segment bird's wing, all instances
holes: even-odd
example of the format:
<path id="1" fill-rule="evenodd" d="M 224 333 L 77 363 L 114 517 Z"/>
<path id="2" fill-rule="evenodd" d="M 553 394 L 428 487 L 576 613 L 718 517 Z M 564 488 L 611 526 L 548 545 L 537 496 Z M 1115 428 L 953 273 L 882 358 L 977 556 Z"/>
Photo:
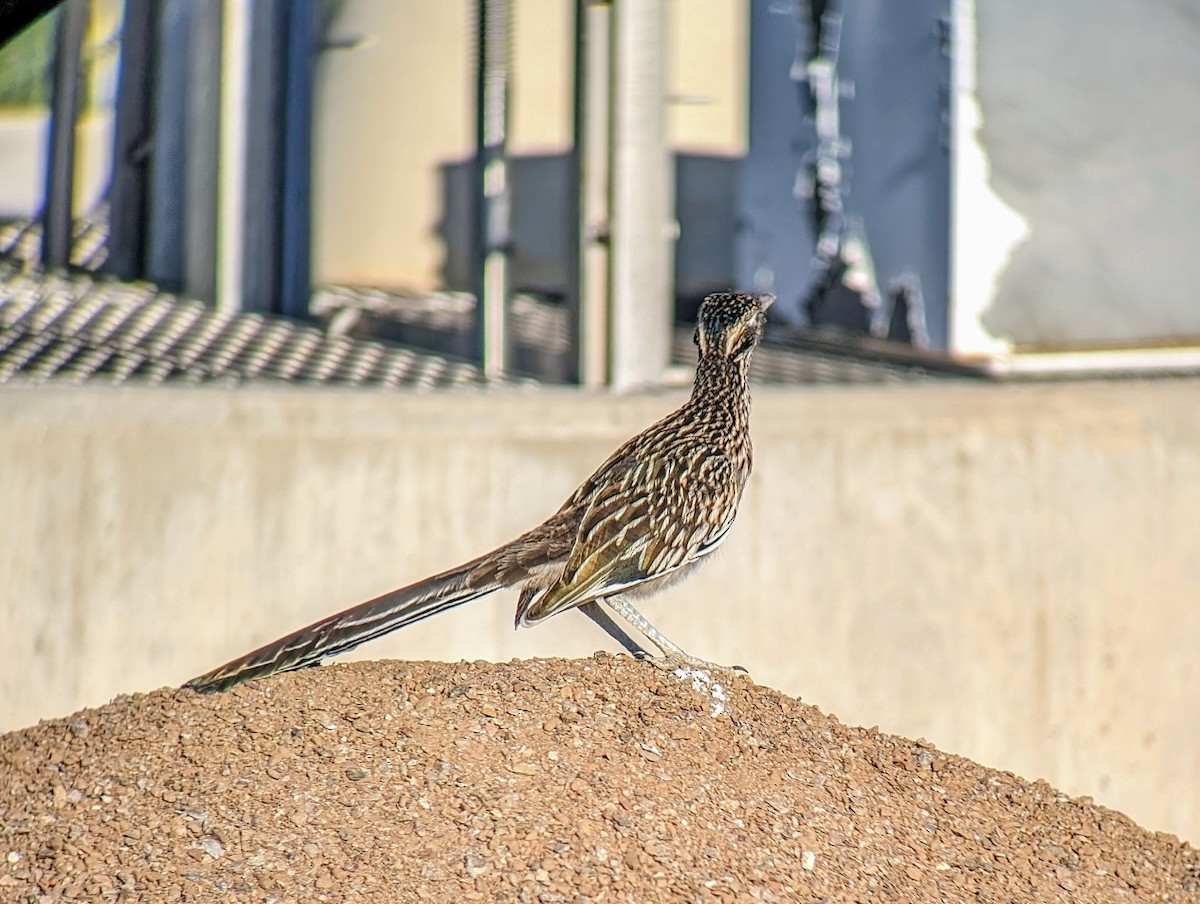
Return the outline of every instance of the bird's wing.
<path id="1" fill-rule="evenodd" d="M 526 600 L 519 614 L 520 623 L 530 624 L 602 596 L 611 596 L 651 580 L 657 580 L 700 559 L 718 546 L 733 522 L 742 485 L 735 468 L 726 456 L 698 451 L 690 458 L 653 457 L 636 461 L 604 483 L 595 486 L 579 525 L 576 541 L 558 582 Z"/>

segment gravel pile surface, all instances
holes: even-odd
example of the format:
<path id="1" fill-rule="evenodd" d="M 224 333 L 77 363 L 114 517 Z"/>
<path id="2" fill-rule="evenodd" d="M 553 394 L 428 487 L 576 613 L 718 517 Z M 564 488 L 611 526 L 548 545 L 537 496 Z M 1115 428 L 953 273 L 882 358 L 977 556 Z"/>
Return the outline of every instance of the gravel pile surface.
<path id="1" fill-rule="evenodd" d="M 0 737 L 0 901 L 449 901 L 1110 902 L 1155 901 L 1200 902 L 1200 853 L 1176 838 L 1142 829 L 1121 814 L 911 740 L 846 725 L 810 706 L 743 679 L 731 681 L 722 700 L 641 662 L 598 654 L 593 660 L 490 663 L 356 663 L 281 675 L 211 697 L 174 689 L 134 696 Z"/>

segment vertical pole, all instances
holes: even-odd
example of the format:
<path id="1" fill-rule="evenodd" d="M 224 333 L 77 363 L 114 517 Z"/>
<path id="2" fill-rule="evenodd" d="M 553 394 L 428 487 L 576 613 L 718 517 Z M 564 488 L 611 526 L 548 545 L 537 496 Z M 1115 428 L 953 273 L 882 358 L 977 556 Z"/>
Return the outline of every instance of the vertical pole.
<path id="1" fill-rule="evenodd" d="M 567 382 L 582 383 L 583 362 L 582 331 L 584 262 L 586 227 L 583 217 L 583 181 L 587 163 L 583 145 L 586 133 L 584 122 L 585 117 L 586 67 L 585 57 L 588 32 L 587 12 L 589 4 L 588 0 L 575 0 L 573 26 L 573 66 L 572 143 L 568 158 L 566 213 L 567 244 L 565 300 L 569 349 L 564 378 Z"/>
<path id="2" fill-rule="evenodd" d="M 507 305 L 509 290 L 510 214 L 510 196 L 507 154 L 508 100 L 511 46 L 511 9 L 509 0 L 478 0 L 478 18 L 476 193 L 476 258 L 475 262 L 478 344 L 485 376 L 496 379 L 508 370 Z"/>
<path id="3" fill-rule="evenodd" d="M 245 310 L 272 312 L 279 310 L 283 178 L 282 174 L 285 122 L 286 50 L 290 0 L 253 0 L 250 13 L 247 82 L 244 116 L 247 127 L 244 149 L 245 176 L 242 215 L 242 305 Z"/>
<path id="4" fill-rule="evenodd" d="M 146 277 L 167 291 L 182 292 L 184 285 L 186 179 L 188 147 L 186 138 L 187 108 L 187 91 L 193 6 L 188 0 L 159 0 L 158 48 L 153 109 L 154 129 L 149 176 L 149 195 L 147 201 L 148 233 L 146 241 Z"/>
<path id="5" fill-rule="evenodd" d="M 187 98 L 185 129 L 184 226 L 184 249 L 183 268 L 184 290 L 190 296 L 212 303 L 216 297 L 217 213 L 220 124 L 221 36 L 222 4 L 217 2 L 203 2 L 193 5 L 189 43 Z"/>
<path id="6" fill-rule="evenodd" d="M 608 0 L 576 0 L 574 131 L 571 184 L 573 241 L 569 276 L 569 299 L 575 370 L 572 378 L 587 388 L 598 388 L 608 383 L 609 310 L 610 73 L 609 69 L 612 8 Z"/>
<path id="7" fill-rule="evenodd" d="M 145 206 L 150 229 L 146 239 L 145 277 L 169 292 L 180 292 L 184 286 L 184 192 L 187 145 L 184 139 L 187 105 L 184 101 L 187 81 L 188 34 L 191 30 L 191 5 L 185 0 L 162 0 L 158 30 L 158 49 L 154 97 L 154 141 L 150 149 L 150 190 Z"/>
<path id="8" fill-rule="evenodd" d="M 42 264 L 46 269 L 66 267 L 69 263 L 72 243 L 73 204 L 76 128 L 82 92 L 81 65 L 81 50 L 89 16 L 88 0 L 70 0 L 61 9 L 57 23 L 53 83 L 53 92 L 49 131 L 46 189 L 43 212 Z"/>
<path id="9" fill-rule="evenodd" d="M 113 167 L 109 196 L 109 251 L 103 270 L 122 281 L 140 279 L 146 276 L 149 221 L 148 188 L 154 119 L 153 115 L 157 65 L 160 0 L 127 0 L 123 19 L 114 132 Z"/>
<path id="10" fill-rule="evenodd" d="M 282 213 L 280 240 L 280 312 L 288 316 L 305 319 L 310 316 L 311 260 L 312 106 L 315 61 L 323 4 L 314 0 L 302 0 L 290 4 L 286 48 L 286 84 L 284 96 L 284 123 Z"/>
<path id="11" fill-rule="evenodd" d="M 244 247 L 246 220 L 246 204 L 251 12 L 252 0 L 223 0 L 222 41 L 225 60 L 220 81 L 220 137 L 218 179 L 216 305 L 219 310 L 235 313 L 244 309 Z"/>
<path id="12" fill-rule="evenodd" d="M 611 283 L 612 299 L 610 365 L 610 383 L 617 390 L 659 381 L 667 366 L 673 308 L 672 261 L 671 168 L 665 133 L 666 27 L 665 0 L 616 0 L 613 38 L 612 173 L 611 206 L 612 233 Z"/>

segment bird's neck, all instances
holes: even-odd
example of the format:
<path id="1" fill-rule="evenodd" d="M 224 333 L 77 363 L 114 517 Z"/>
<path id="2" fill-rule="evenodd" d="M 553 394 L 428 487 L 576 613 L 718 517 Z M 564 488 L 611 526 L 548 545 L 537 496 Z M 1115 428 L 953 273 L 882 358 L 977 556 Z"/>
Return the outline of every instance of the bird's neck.
<path id="1" fill-rule="evenodd" d="M 750 400 L 747 371 L 748 357 L 733 359 L 717 353 L 699 357 L 691 400 L 691 404 L 717 408 L 738 421 L 748 421 Z"/>

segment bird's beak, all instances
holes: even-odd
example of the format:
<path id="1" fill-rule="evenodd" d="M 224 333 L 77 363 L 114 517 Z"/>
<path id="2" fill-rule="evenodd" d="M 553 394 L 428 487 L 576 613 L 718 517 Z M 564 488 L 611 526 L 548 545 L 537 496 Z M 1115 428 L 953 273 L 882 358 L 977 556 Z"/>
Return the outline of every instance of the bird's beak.
<path id="1" fill-rule="evenodd" d="M 764 312 L 776 301 L 776 297 L 772 294 L 766 293 L 758 295 L 758 299 Z"/>

